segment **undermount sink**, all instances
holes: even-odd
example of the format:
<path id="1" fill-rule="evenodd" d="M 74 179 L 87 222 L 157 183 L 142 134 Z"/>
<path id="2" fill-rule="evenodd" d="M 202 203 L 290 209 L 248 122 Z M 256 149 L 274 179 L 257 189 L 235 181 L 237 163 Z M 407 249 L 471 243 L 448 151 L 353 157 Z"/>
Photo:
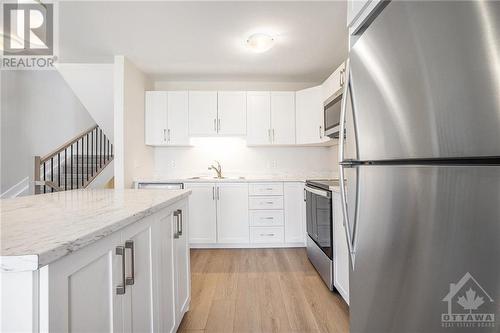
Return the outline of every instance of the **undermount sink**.
<path id="1" fill-rule="evenodd" d="M 219 177 L 201 176 L 197 176 L 188 178 L 188 179 L 194 180 L 198 179 L 203 180 L 210 180 L 225 179 L 232 180 L 230 179 L 239 180 L 237 179 L 242 180 L 246 178 L 244 177 Z"/>

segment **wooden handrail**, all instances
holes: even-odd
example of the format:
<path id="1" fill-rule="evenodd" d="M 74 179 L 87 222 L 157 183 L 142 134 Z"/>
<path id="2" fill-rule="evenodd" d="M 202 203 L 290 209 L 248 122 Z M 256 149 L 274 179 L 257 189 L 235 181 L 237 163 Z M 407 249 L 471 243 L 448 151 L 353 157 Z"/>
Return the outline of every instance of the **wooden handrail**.
<path id="1" fill-rule="evenodd" d="M 82 132 L 73 138 L 66 142 L 56 149 L 48 154 L 44 156 L 40 157 L 40 164 L 47 161 L 59 153 L 63 151 L 74 143 L 76 142 L 86 135 L 94 130 L 99 126 L 97 124 Z"/>

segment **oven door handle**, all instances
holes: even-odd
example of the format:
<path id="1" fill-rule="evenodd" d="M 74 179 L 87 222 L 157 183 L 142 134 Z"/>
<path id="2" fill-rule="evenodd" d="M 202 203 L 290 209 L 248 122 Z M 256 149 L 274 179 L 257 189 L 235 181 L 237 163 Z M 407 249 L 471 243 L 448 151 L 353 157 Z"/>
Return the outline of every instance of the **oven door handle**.
<path id="1" fill-rule="evenodd" d="M 305 188 L 306 191 L 329 199 L 331 198 L 331 192 L 314 188 L 311 187 L 306 185 Z"/>

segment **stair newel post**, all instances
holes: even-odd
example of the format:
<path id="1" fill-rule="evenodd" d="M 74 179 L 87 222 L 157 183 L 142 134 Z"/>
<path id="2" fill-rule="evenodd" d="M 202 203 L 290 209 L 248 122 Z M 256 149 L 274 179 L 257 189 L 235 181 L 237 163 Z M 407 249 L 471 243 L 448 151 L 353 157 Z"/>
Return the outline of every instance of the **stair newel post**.
<path id="1" fill-rule="evenodd" d="M 35 156 L 34 159 L 34 167 L 35 165 L 34 174 L 34 194 L 40 194 L 41 192 L 40 185 L 37 184 L 38 181 L 41 181 L 40 176 L 41 160 L 40 156 Z"/>

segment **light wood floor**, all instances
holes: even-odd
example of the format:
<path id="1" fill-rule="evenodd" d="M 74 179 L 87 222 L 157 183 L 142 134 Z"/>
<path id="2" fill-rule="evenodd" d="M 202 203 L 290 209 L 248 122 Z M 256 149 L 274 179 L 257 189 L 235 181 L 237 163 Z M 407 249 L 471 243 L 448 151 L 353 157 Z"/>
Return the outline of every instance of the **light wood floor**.
<path id="1" fill-rule="evenodd" d="M 349 332 L 349 318 L 348 307 L 339 295 L 329 291 L 307 258 L 305 248 L 288 249 L 225 249 L 191 250 L 191 267 L 192 283 L 190 311 L 185 315 L 180 327 L 179 332 Z"/>

